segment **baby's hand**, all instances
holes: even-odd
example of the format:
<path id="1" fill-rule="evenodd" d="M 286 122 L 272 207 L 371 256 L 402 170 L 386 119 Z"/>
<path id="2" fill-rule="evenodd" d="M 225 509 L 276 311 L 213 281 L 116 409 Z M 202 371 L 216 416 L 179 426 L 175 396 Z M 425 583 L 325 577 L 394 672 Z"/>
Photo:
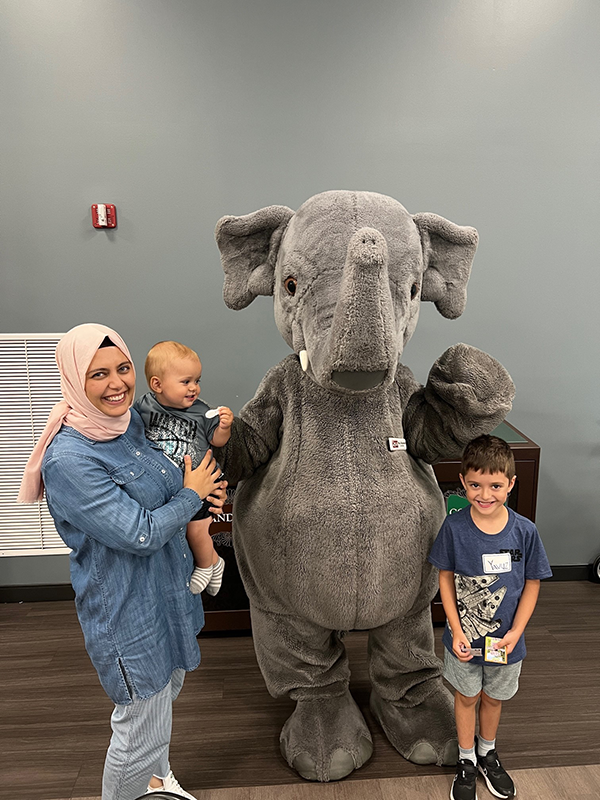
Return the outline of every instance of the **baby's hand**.
<path id="1" fill-rule="evenodd" d="M 223 430 L 229 431 L 233 423 L 234 415 L 230 408 L 222 406 L 219 406 L 217 410 L 219 415 L 219 428 Z"/>

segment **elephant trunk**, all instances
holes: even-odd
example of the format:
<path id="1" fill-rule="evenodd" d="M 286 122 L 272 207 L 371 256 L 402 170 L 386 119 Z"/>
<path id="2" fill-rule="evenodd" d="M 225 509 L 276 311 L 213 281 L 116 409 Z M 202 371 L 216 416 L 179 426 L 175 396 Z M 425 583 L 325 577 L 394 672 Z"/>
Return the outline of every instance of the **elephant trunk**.
<path id="1" fill-rule="evenodd" d="M 393 308 L 388 273 L 388 257 L 387 244 L 383 235 L 375 229 L 366 227 L 357 231 L 350 239 L 338 301 L 335 308 L 329 342 L 329 359 L 332 380 L 338 385 L 355 390 L 370 389 L 382 383 L 397 359 L 397 350 Z"/>

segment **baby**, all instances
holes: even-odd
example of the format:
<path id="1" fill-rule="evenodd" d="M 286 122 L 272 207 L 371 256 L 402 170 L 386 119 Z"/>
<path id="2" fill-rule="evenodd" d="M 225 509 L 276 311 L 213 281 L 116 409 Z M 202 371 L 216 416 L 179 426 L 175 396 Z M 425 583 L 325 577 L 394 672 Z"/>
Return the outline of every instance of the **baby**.
<path id="1" fill-rule="evenodd" d="M 224 446 L 230 438 L 233 414 L 229 408 L 222 406 L 212 412 L 208 405 L 199 399 L 202 365 L 196 352 L 176 341 L 162 341 L 153 346 L 146 357 L 145 374 L 150 391 L 135 402 L 134 407 L 142 417 L 148 439 L 156 443 L 166 455 L 184 469 L 184 455 L 189 454 L 192 460 L 192 468 L 196 468 L 211 445 L 218 447 Z M 209 594 L 215 595 L 221 586 L 225 561 L 215 552 L 209 530 L 212 519 L 209 511 L 210 501 L 206 502 L 187 527 L 187 537 L 196 565 L 190 581 L 190 589 L 195 595 L 206 589 Z"/>

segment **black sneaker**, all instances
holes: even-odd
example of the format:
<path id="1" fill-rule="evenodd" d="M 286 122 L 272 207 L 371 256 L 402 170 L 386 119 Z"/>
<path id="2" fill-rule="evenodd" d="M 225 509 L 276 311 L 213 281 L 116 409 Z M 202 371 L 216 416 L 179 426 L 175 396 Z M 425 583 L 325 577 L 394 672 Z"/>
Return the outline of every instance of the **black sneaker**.
<path id="1" fill-rule="evenodd" d="M 465 759 L 460 759 L 457 763 L 457 770 L 452 785 L 450 795 L 450 800 L 477 800 L 476 788 L 477 774 L 477 767 L 472 761 Z"/>
<path id="2" fill-rule="evenodd" d="M 516 789 L 512 780 L 500 763 L 497 752 L 494 748 L 484 756 L 477 756 L 478 767 L 486 782 L 489 790 L 493 795 L 499 798 L 514 798 L 516 795 Z"/>

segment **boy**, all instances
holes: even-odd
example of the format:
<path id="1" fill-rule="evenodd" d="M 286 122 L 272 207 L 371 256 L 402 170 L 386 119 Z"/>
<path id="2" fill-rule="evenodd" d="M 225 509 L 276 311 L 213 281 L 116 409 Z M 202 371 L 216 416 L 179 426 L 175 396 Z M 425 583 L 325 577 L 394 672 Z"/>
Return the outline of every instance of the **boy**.
<path id="1" fill-rule="evenodd" d="M 140 414 L 144 423 L 147 438 L 154 442 L 176 463 L 183 469 L 185 455 L 190 454 L 193 468 L 197 466 L 210 446 L 220 447 L 225 445 L 230 437 L 233 415 L 229 408 L 221 406 L 214 413 L 199 397 L 202 366 L 197 353 L 184 345 L 173 341 L 162 341 L 153 346 L 146 357 L 145 374 L 150 391 L 135 402 L 134 407 Z M 190 581 L 190 589 L 195 595 L 206 589 L 209 594 L 216 595 L 221 585 L 225 561 L 215 552 L 208 529 L 212 520 L 206 503 L 187 526 L 187 537 L 196 565 Z"/>
<path id="2" fill-rule="evenodd" d="M 483 776 L 491 793 L 500 798 L 516 797 L 515 785 L 498 760 L 495 741 L 503 702 L 516 694 L 522 661 L 526 653 L 523 633 L 536 605 L 541 580 L 552 574 L 541 540 L 534 523 L 504 505 L 516 479 L 514 460 L 508 443 L 496 436 L 482 435 L 470 442 L 463 453 L 460 478 L 470 505 L 446 518 L 430 553 L 429 561 L 439 569 L 440 592 L 448 623 L 444 632 L 444 676 L 455 689 L 455 715 L 459 746 L 459 762 L 450 795 L 452 800 L 477 800 L 476 787 L 477 767 Z M 479 736 L 475 739 L 476 705 L 479 700 Z"/>

